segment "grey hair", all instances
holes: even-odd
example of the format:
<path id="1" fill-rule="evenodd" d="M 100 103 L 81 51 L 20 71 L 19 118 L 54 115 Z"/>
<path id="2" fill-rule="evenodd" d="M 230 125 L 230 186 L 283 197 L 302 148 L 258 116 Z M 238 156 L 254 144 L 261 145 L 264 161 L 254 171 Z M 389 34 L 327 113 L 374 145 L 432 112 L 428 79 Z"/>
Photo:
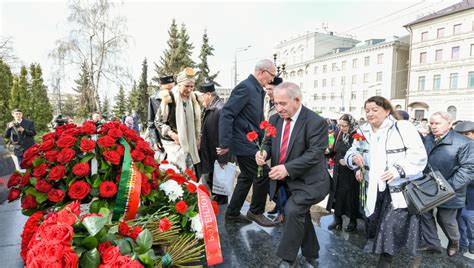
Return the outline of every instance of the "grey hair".
<path id="1" fill-rule="evenodd" d="M 268 59 L 262 59 L 257 62 L 255 66 L 255 72 L 262 70 L 269 70 L 274 66 L 274 62 L 272 60 Z"/>
<path id="2" fill-rule="evenodd" d="M 302 94 L 300 89 L 298 85 L 292 82 L 283 82 L 277 86 L 273 89 L 273 94 L 275 95 L 279 95 L 281 91 L 282 90 L 286 90 L 288 96 L 292 99 L 299 98 L 301 102 L 302 100 Z"/>
<path id="3" fill-rule="evenodd" d="M 453 122 L 453 118 L 451 114 L 447 112 L 439 111 L 434 113 L 430 116 L 432 117 L 435 116 L 439 116 L 443 119 L 449 123 L 452 123 Z"/>

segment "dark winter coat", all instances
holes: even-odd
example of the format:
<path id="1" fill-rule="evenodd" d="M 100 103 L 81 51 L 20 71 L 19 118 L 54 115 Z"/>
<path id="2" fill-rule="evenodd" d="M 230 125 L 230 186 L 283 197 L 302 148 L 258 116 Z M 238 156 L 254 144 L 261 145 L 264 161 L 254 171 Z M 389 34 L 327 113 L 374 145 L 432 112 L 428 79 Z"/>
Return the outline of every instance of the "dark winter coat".
<path id="1" fill-rule="evenodd" d="M 424 138 L 424 143 L 428 157 L 428 161 L 434 170 L 438 170 L 453 187 L 456 193 L 456 197 L 443 204 L 439 207 L 446 208 L 461 208 L 465 206 L 466 198 L 466 193 L 467 187 L 474 178 L 474 142 L 468 138 L 451 130 L 438 144 L 435 144 L 433 135 L 431 134 Z"/>
<path id="2" fill-rule="evenodd" d="M 17 131 L 17 127 L 15 126 L 6 129 L 4 135 L 5 138 L 9 139 L 9 142 L 13 144 L 15 156 L 22 156 L 25 151 L 33 145 L 35 144 L 34 137 L 36 134 L 35 126 L 33 121 L 25 119 L 22 119 L 20 126 L 25 130 L 22 132 Z"/>

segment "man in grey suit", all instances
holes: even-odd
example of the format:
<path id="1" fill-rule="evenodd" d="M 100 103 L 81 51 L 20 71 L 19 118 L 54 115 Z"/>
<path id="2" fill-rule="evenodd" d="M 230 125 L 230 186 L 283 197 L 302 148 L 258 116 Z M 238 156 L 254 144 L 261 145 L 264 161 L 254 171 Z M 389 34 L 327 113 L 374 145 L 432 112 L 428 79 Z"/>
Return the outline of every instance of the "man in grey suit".
<path id="1" fill-rule="evenodd" d="M 274 88 L 274 102 L 278 115 L 273 115 L 269 122 L 277 128 L 277 136 L 265 144 L 263 153 L 257 152 L 255 156 L 258 165 L 264 165 L 266 160 L 271 158 L 272 167 L 269 174 L 271 180 L 270 191 L 272 196 L 279 187 L 287 187 L 290 193 L 285 209 L 286 214 L 283 235 L 276 254 L 282 259 L 278 267 L 294 267 L 299 249 L 302 248 L 302 255 L 306 258 L 307 266 L 315 266 L 319 255 L 319 245 L 310 215 L 311 206 L 322 201 L 329 191 L 330 182 L 324 159 L 324 152 L 328 144 L 328 125 L 324 119 L 301 104 L 302 96 L 300 89 L 295 83 L 285 82 Z"/>

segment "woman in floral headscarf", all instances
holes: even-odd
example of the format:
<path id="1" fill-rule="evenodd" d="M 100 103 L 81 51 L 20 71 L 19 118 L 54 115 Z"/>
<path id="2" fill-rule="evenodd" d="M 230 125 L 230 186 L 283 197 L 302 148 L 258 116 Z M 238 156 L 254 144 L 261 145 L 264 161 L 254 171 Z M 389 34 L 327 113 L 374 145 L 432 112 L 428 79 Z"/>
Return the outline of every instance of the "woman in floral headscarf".
<path id="1" fill-rule="evenodd" d="M 337 132 L 334 145 L 331 150 L 332 155 L 334 155 L 335 164 L 333 176 L 333 182 L 331 192 L 328 201 L 328 205 L 327 209 L 330 211 L 334 207 L 334 222 L 328 226 L 328 229 L 342 229 L 342 215 L 345 215 L 349 217 L 350 221 L 345 230 L 348 232 L 352 232 L 356 230 L 357 226 L 357 222 L 356 220 L 359 215 L 359 184 L 356 179 L 353 171 L 347 167 L 344 157 L 347 151 L 351 147 L 353 139 L 352 136 L 355 133 L 357 126 L 355 119 L 349 114 L 342 115 L 338 121 L 339 132 Z"/>

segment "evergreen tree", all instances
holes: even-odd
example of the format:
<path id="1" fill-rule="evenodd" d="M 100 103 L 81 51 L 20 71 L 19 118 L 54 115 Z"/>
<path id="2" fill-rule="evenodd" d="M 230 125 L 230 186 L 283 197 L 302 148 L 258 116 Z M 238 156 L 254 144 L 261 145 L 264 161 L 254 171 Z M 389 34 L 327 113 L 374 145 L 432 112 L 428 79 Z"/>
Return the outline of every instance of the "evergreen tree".
<path id="1" fill-rule="evenodd" d="M 199 56 L 200 62 L 198 65 L 198 73 L 197 77 L 196 86 L 197 87 L 201 86 L 203 83 L 208 82 L 213 82 L 217 85 L 220 85 L 215 81 L 214 81 L 217 76 L 220 73 L 218 72 L 210 76 L 210 72 L 208 64 L 208 57 L 214 55 L 213 53 L 214 49 L 210 44 L 209 46 L 209 41 L 208 36 L 206 30 L 205 30 L 203 35 L 202 42 L 201 51 Z"/>
<path id="2" fill-rule="evenodd" d="M 0 59 L 0 116 L 0 125 L 2 129 L 11 119 L 11 111 L 9 105 L 11 91 L 13 83 L 13 76 L 10 69 L 9 65 L 5 63 Z"/>
<path id="3" fill-rule="evenodd" d="M 101 107 L 101 113 L 103 118 L 108 119 L 109 119 L 110 115 L 109 110 L 110 112 L 110 105 L 109 100 L 107 96 L 105 96 L 104 100 Z"/>
<path id="4" fill-rule="evenodd" d="M 77 115 L 78 106 L 79 106 L 78 100 L 78 96 L 68 95 L 67 95 L 66 99 L 62 105 L 62 112 L 63 116 L 74 117 Z"/>
<path id="5" fill-rule="evenodd" d="M 190 38 L 187 32 L 185 24 L 181 24 L 181 28 L 179 34 L 179 42 L 175 57 L 176 57 L 177 65 L 178 68 L 177 73 L 186 67 L 194 67 L 195 64 L 193 60 L 191 59 L 192 51 L 194 48 L 193 44 L 189 41 Z"/>
<path id="6" fill-rule="evenodd" d="M 31 64 L 30 68 L 31 78 L 31 86 L 30 109 L 31 113 L 30 117 L 34 122 L 37 130 L 43 131 L 48 129 L 48 125 L 53 118 L 52 109 L 47 93 L 47 88 L 44 84 L 44 81 L 42 77 L 42 70 L 39 64 Z"/>
<path id="7" fill-rule="evenodd" d="M 155 78 L 155 81 L 158 81 L 158 77 L 165 75 L 176 75 L 179 71 L 177 67 L 176 59 L 175 55 L 179 45 L 178 35 L 178 28 L 175 19 L 173 19 L 169 31 L 168 29 L 169 38 L 167 42 L 169 48 L 165 50 L 163 55 L 160 59 L 160 67 L 155 62 L 155 70 L 157 74 L 157 78 Z"/>
<path id="8" fill-rule="evenodd" d="M 88 118 L 91 113 L 96 111 L 97 108 L 95 100 L 91 102 L 94 93 L 92 87 L 89 73 L 88 68 L 86 63 L 84 62 L 81 67 L 81 71 L 79 75 L 79 79 L 75 80 L 76 86 L 77 87 L 72 89 L 79 94 L 78 100 L 79 106 L 76 114 L 83 118 Z"/>
<path id="9" fill-rule="evenodd" d="M 142 64 L 142 71 L 138 86 L 138 97 L 139 103 L 143 104 L 138 106 L 136 110 L 140 122 L 145 125 L 147 120 L 148 104 L 149 95 L 148 91 L 147 72 L 148 67 L 146 58 L 145 58 Z"/>
<path id="10" fill-rule="evenodd" d="M 22 66 L 20 71 L 20 75 L 14 79 L 10 97 L 10 110 L 17 108 L 23 111 L 24 117 L 31 117 L 29 103 L 30 105 L 28 90 L 29 86 L 28 79 L 28 72 L 26 67 Z"/>
<path id="11" fill-rule="evenodd" d="M 128 107 L 128 112 L 131 113 L 133 109 L 134 110 L 137 111 L 139 106 L 140 106 L 140 97 L 139 90 L 137 86 L 135 80 L 131 91 L 130 92 L 128 99 L 129 106 Z M 148 105 L 148 100 L 147 103 Z"/>
<path id="12" fill-rule="evenodd" d="M 120 118 L 124 115 L 127 110 L 127 106 L 125 92 L 123 86 L 120 86 L 119 92 L 117 96 L 116 97 L 116 101 L 114 106 L 113 111 L 115 115 L 116 116 Z"/>

